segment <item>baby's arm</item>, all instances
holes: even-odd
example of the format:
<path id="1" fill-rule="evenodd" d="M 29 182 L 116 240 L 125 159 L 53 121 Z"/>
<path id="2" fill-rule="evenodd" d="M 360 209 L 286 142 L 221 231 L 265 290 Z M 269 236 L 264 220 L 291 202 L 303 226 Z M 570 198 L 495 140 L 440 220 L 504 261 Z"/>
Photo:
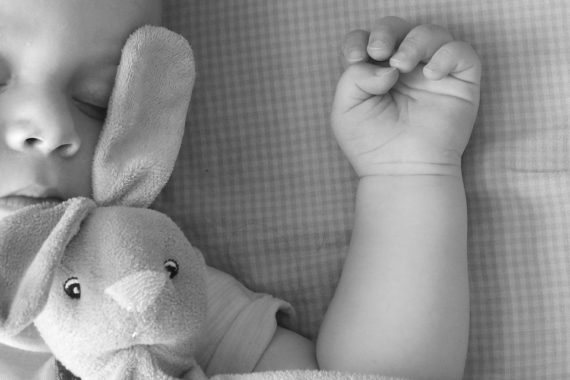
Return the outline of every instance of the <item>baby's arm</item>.
<path id="1" fill-rule="evenodd" d="M 461 156 L 471 133 L 479 104 L 480 61 L 469 44 L 454 40 L 444 28 L 431 25 L 412 26 L 402 19 L 389 17 L 381 20 L 372 32 L 354 31 L 348 34 L 344 49 L 350 65 L 339 81 L 332 111 L 332 125 L 340 146 L 360 177 L 357 194 L 353 236 L 340 281 L 320 331 L 317 346 L 317 356 L 320 367 L 418 378 L 457 379 L 462 377 L 467 346 L 469 313 L 466 243 L 467 223 L 465 197 L 461 169 Z"/>
<path id="2" fill-rule="evenodd" d="M 292 331 L 281 327 L 277 327 L 276 331 L 270 343 L 264 353 L 255 367 L 255 371 L 265 371 L 295 369 L 317 369 L 315 354 L 315 348 L 313 342 Z"/>

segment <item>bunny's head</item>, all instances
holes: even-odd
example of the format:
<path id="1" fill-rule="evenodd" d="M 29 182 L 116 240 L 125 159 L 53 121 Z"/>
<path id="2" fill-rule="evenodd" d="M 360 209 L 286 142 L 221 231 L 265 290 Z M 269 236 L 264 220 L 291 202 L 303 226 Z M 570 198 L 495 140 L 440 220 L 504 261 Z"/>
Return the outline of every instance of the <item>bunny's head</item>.
<path id="1" fill-rule="evenodd" d="M 140 372 L 142 378 L 155 378 L 159 372 L 178 377 L 193 366 L 192 356 L 206 308 L 203 258 L 190 244 L 175 223 L 161 213 L 147 209 L 169 178 L 179 150 L 194 79 L 194 66 L 190 48 L 183 38 L 163 28 L 143 27 L 131 36 L 124 47 L 107 118 L 96 149 L 93 165 L 93 199 L 74 198 L 59 204 L 45 204 L 28 207 L 4 219 L 0 224 L 0 341 L 28 348 L 39 348 L 37 330 L 49 348 L 66 367 L 82 378 L 133 378 Z"/>
<path id="2" fill-rule="evenodd" d="M 140 348 L 144 347 L 160 365 L 160 370 L 173 376 L 179 376 L 191 368 L 194 349 L 199 337 L 206 306 L 203 259 L 172 221 L 163 214 L 147 209 L 127 207 L 96 207 L 88 199 L 74 199 L 82 207 L 91 208 L 77 233 L 68 245 L 53 276 L 47 302 L 34 323 L 54 354 L 73 372 L 87 378 L 93 373 L 101 378 L 112 378 L 116 367 L 139 360 Z M 108 368 L 109 374 L 105 374 L 102 368 Z"/>

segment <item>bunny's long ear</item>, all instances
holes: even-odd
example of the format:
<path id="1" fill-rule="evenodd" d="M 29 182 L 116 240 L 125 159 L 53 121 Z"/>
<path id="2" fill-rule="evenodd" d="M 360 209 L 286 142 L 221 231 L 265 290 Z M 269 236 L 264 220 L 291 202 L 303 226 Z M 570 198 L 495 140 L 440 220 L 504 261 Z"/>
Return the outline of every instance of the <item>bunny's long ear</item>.
<path id="1" fill-rule="evenodd" d="M 99 205 L 122 205 L 138 207 L 148 207 L 154 200 L 170 176 L 179 151 L 195 76 L 193 55 L 188 42 L 181 36 L 162 27 L 144 26 L 133 33 L 124 46 L 113 92 L 111 97 L 109 112 L 96 149 L 93 166 L 93 197 Z"/>
<path id="2" fill-rule="evenodd" d="M 45 205 L 31 206 L 5 218 L 0 223 L 0 340 L 12 338 L 24 330 L 42 310 L 47 300 L 55 270 L 61 259 L 69 242 L 76 234 L 82 221 L 95 204 L 87 198 L 74 198 L 56 205 Z"/>

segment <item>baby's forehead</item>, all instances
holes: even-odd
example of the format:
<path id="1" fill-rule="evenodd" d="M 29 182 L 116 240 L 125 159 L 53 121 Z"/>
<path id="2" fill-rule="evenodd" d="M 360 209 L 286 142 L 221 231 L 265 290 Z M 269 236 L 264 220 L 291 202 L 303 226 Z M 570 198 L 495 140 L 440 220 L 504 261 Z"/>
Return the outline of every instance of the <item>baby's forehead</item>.
<path id="1" fill-rule="evenodd" d="M 48 18 L 60 17 L 69 20 L 75 18 L 84 19 L 88 19 L 97 15 L 109 15 L 108 20 L 102 19 L 103 22 L 107 21 L 115 23 L 119 20 L 123 20 L 126 25 L 133 24 L 152 24 L 157 25 L 161 22 L 162 8 L 162 0 L 48 0 L 0 0 L 0 17 L 9 17 L 12 13 L 16 12 L 28 19 L 41 22 Z M 66 23 L 61 25 L 61 27 L 67 27 L 70 25 Z"/>
<path id="2" fill-rule="evenodd" d="M 114 14 L 121 14 L 122 18 L 127 22 L 133 21 L 137 23 L 146 24 L 160 25 L 162 16 L 162 0 L 106 0 L 62 0 L 65 1 L 86 1 L 90 3 L 94 3 L 96 7 L 103 7 L 105 11 Z"/>
<path id="3" fill-rule="evenodd" d="M 140 27 L 147 24 L 158 24 L 161 20 L 161 0 L 8 0 L 0 0 L 0 31 L 5 38 L 25 40 L 27 44 L 41 49 L 48 48 L 52 50 L 63 49 L 70 47 L 76 50 L 89 50 L 94 54 L 99 50 L 111 50 L 115 53 L 119 53 L 124 43 L 130 34 Z"/>

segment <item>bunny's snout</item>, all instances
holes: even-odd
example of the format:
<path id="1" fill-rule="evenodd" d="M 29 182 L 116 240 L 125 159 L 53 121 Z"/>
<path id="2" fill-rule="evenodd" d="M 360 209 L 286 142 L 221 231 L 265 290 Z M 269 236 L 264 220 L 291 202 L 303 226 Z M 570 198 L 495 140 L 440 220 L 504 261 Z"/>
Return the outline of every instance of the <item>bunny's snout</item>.
<path id="1" fill-rule="evenodd" d="M 130 312 L 136 312 L 140 313 L 145 311 L 148 307 L 154 303 L 157 298 L 162 292 L 167 283 L 168 277 L 168 273 L 149 270 L 144 270 L 128 275 L 105 289 L 105 293 L 111 297 L 115 301 L 123 308 Z"/>

